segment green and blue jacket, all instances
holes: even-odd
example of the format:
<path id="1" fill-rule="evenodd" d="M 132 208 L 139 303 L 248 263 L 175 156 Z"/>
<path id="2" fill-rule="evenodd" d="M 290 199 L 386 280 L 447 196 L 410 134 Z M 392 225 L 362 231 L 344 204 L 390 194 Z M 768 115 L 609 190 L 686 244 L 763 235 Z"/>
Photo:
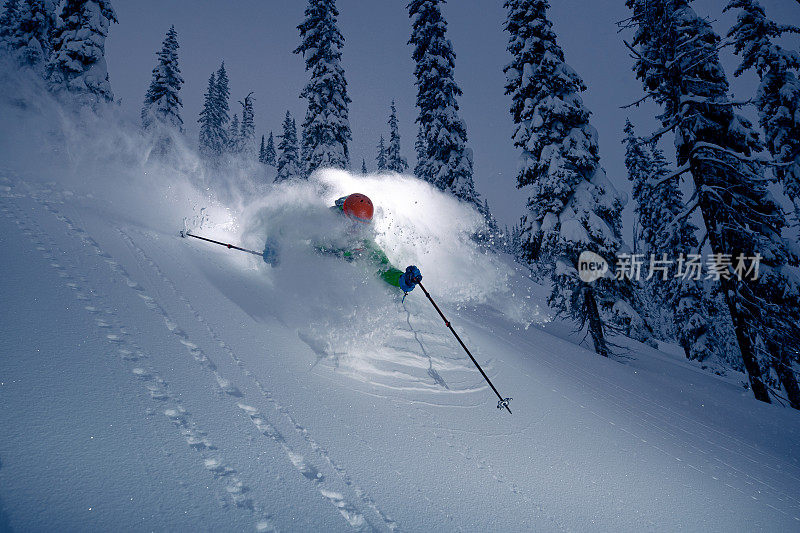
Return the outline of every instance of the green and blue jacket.
<path id="1" fill-rule="evenodd" d="M 316 250 L 320 253 L 339 257 L 349 262 L 363 262 L 375 268 L 376 274 L 387 283 L 396 287 L 400 287 L 399 279 L 404 272 L 391 265 L 386 255 L 375 242 L 370 239 L 362 239 L 353 246 L 345 248 L 337 248 L 328 246 L 320 245 L 315 246 Z"/>

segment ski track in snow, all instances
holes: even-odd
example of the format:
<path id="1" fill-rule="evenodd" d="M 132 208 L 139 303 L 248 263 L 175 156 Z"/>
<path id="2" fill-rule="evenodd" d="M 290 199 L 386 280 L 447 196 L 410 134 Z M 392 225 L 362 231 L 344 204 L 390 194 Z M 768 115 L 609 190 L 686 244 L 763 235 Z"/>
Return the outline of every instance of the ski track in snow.
<path id="1" fill-rule="evenodd" d="M 172 422 L 190 449 L 198 454 L 204 467 L 223 486 L 221 502 L 227 497 L 236 507 L 250 512 L 255 519 L 255 530 L 260 531 L 276 531 L 269 514 L 247 494 L 251 490 L 237 477 L 237 470 L 229 465 L 221 451 L 211 443 L 192 415 L 184 408 L 178 394 L 171 392 L 170 387 L 153 366 L 151 356 L 136 343 L 124 326 L 119 323 L 116 312 L 104 300 L 104 296 L 91 286 L 89 279 L 67 260 L 67 254 L 54 252 L 61 251 L 54 240 L 33 220 L 20 209 L 0 204 L 0 210 L 18 226 L 21 232 L 31 240 L 35 247 L 48 262 L 87 311 L 94 317 L 95 325 L 131 374 L 142 383 L 150 398 L 157 404 L 155 409 L 149 410 L 148 415 L 154 415 L 159 411 Z M 36 198 L 42 206 L 67 225 L 70 234 L 81 238 L 82 243 L 93 247 L 96 253 L 117 273 L 123 272 L 122 267 L 100 249 L 86 233 L 75 227 L 46 201 Z"/>
<path id="2" fill-rule="evenodd" d="M 368 519 L 347 496 L 334 489 L 320 470 L 305 459 L 305 455 L 290 447 L 283 435 L 255 408 L 240 401 L 244 395 L 231 381 L 221 375 L 216 365 L 197 344 L 191 341 L 186 333 L 158 302 L 133 280 L 124 267 L 109 254 L 84 230 L 78 227 L 55 207 L 56 201 L 42 196 L 52 192 L 45 190 L 26 196 L 34 200 L 66 226 L 66 232 L 91 248 L 124 283 L 142 299 L 146 307 L 160 316 L 167 330 L 174 334 L 203 369 L 212 373 L 221 390 L 236 401 L 235 405 L 248 416 L 260 433 L 277 443 L 300 474 L 317 485 L 320 495 L 333 506 L 355 530 L 398 530 L 398 524 L 377 506 L 374 500 L 349 475 L 289 412 L 244 364 L 150 257 L 122 229 L 116 228 L 124 242 L 143 260 L 186 307 L 193 316 L 207 331 L 209 336 L 255 385 L 263 397 L 303 440 L 341 482 L 352 491 L 362 508 L 372 511 L 377 519 Z M 57 245 L 38 224 L 19 209 L 11 216 L 4 206 L 4 211 L 34 243 L 81 302 L 96 305 L 85 305 L 85 309 L 98 317 L 95 324 L 124 360 L 131 365 L 138 363 L 130 372 L 144 384 L 152 400 L 164 403 L 161 409 L 180 431 L 189 446 L 201 454 L 205 468 L 217 477 L 229 479 L 225 492 L 237 507 L 248 509 L 257 517 L 256 529 L 262 531 L 276 529 L 270 520 L 271 514 L 266 513 L 245 494 L 251 490 L 235 476 L 236 470 L 228 465 L 205 436 L 174 394 L 170 393 L 166 383 L 150 365 L 141 364 L 151 359 L 130 337 L 123 325 L 117 325 L 112 307 L 93 302 L 101 298 L 95 289 L 83 289 L 90 283 L 86 275 L 70 273 L 48 250 L 58 250 Z M 23 218 L 29 227 L 22 227 Z"/>
<path id="3" fill-rule="evenodd" d="M 774 474 L 787 476 L 799 482 L 798 473 L 778 469 L 770 464 L 775 458 L 749 444 L 743 443 L 735 437 L 684 415 L 648 397 L 618 385 L 594 373 L 590 373 L 576 364 L 563 358 L 558 360 L 558 364 L 549 359 L 544 350 L 525 339 L 519 339 L 537 353 L 541 362 L 568 380 L 579 383 L 596 398 L 604 400 L 616 406 L 620 412 L 630 415 L 626 418 L 648 430 L 669 437 L 666 442 L 681 443 L 685 453 L 683 458 L 647 440 L 634 429 L 616 423 L 586 405 L 588 402 L 573 399 L 561 393 L 562 398 L 638 441 L 671 458 L 681 465 L 705 475 L 746 497 L 759 501 L 763 493 L 774 495 L 774 499 L 786 505 L 788 509 L 780 509 L 768 503 L 764 505 L 800 523 L 800 498 L 776 487 L 771 482 L 742 471 L 722 458 L 727 454 L 735 456 Z M 765 460 L 758 461 L 727 444 L 727 441 L 745 447 Z M 651 405 L 669 416 L 645 409 L 644 405 Z M 687 429 L 688 423 L 698 426 L 700 431 Z M 495 334 L 494 336 L 513 346 L 507 339 Z M 726 472 L 711 472 L 716 468 L 726 468 Z M 718 435 L 719 439 L 713 439 L 704 432 Z M 704 448 L 698 446 L 691 441 L 704 443 Z M 520 370 L 531 380 L 539 380 Z M 598 386 L 596 382 L 603 382 L 606 387 Z M 620 394 L 613 394 L 612 389 L 618 390 Z M 668 416 L 680 419 L 673 422 Z M 744 490 L 741 486 L 747 486 L 749 490 Z M 550 389 L 555 393 L 560 393 L 555 389 Z M 639 402 L 634 404 L 632 398 Z M 729 479 L 722 479 L 727 475 Z"/>
<path id="4" fill-rule="evenodd" d="M 243 360 L 237 356 L 231 347 L 223 341 L 210 324 L 196 309 L 186 297 L 164 273 L 156 263 L 124 230 L 116 228 L 123 240 L 155 273 L 207 332 L 212 341 L 226 353 L 230 359 L 255 386 L 262 396 L 274 409 L 323 461 L 339 476 L 346 486 L 350 487 L 363 505 L 370 509 L 379 517 L 382 526 L 390 530 L 396 530 L 398 526 L 395 521 L 380 509 L 366 491 L 354 482 L 345 469 L 335 462 L 327 451 L 313 438 L 308 429 L 300 425 L 287 409 L 277 401 L 272 393 L 254 373 L 247 368 Z M 254 408 L 239 402 L 238 407 L 245 411 L 260 431 L 280 444 L 292 462 L 304 476 L 320 483 L 325 477 L 314 468 L 310 467 L 303 461 L 296 462 L 296 457 L 301 457 L 287 446 L 286 441 L 278 430 L 267 421 L 266 417 Z M 326 499 L 330 500 L 352 527 L 361 528 L 365 521 L 364 517 L 358 514 L 352 504 L 346 502 L 342 496 L 321 486 L 319 491 Z M 331 498 L 330 494 L 337 494 L 338 498 Z"/>

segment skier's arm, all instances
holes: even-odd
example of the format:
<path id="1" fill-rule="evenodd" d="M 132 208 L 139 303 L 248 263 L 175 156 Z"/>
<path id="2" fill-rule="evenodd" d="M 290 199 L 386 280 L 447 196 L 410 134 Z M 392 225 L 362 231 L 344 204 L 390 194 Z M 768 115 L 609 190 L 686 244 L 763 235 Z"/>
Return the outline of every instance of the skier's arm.
<path id="1" fill-rule="evenodd" d="M 370 260 L 378 267 L 377 273 L 386 283 L 399 288 L 406 292 L 410 292 L 421 279 L 421 275 L 416 267 L 411 266 L 404 272 L 391 265 L 385 253 L 374 243 L 369 243 Z M 412 269 L 413 274 L 408 272 Z"/>
<path id="2" fill-rule="evenodd" d="M 404 273 L 397 268 L 391 267 L 384 271 L 379 270 L 379 276 L 387 283 L 391 285 L 396 287 L 400 287 L 400 278 Z"/>

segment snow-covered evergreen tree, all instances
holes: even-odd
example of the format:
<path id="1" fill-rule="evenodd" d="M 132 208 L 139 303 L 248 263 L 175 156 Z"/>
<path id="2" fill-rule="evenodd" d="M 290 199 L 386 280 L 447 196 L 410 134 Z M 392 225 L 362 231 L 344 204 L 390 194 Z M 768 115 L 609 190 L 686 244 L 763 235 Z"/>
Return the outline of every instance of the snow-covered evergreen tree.
<path id="1" fill-rule="evenodd" d="M 3 14 L 0 18 L 0 50 L 4 49 L 12 56 L 19 66 L 31 68 L 40 74 L 44 75 L 45 67 L 52 54 L 52 34 L 56 25 L 55 5 L 53 0 L 7 0 Z"/>
<path id="2" fill-rule="evenodd" d="M 504 236 L 500 230 L 497 221 L 491 212 L 488 202 L 485 198 L 484 201 L 477 209 L 482 216 L 484 221 L 484 227 L 473 236 L 474 240 L 492 250 L 502 251 L 506 245 Z"/>
<path id="3" fill-rule="evenodd" d="M 218 118 L 216 114 L 216 73 L 212 73 L 209 79 L 206 93 L 204 95 L 204 101 L 198 122 L 200 123 L 199 142 L 199 152 L 207 160 L 211 160 L 220 156 L 224 145 L 222 141 L 223 135 L 219 130 Z"/>
<path id="4" fill-rule="evenodd" d="M 258 159 L 259 163 L 266 164 L 266 152 L 265 135 L 262 135 L 260 145 Z"/>
<path id="5" fill-rule="evenodd" d="M 181 117 L 182 102 L 179 93 L 184 81 L 179 67 L 177 51 L 179 47 L 175 27 L 171 25 L 162 44 L 161 50 L 157 53 L 158 63 L 152 72 L 152 80 L 145 97 L 141 116 L 143 127 L 148 129 L 154 126 L 170 128 L 182 132 L 183 128 L 183 121 Z"/>
<path id="6" fill-rule="evenodd" d="M 546 14 L 549 5 L 546 0 L 511 0 L 504 3 L 508 13 L 505 29 L 510 33 L 508 48 L 513 60 L 504 69 L 507 76 L 506 93 L 512 96 L 511 112 L 515 126 L 513 143 L 522 150 L 516 186 L 529 190 L 528 211 L 522 220 L 523 254 L 528 264 L 539 263 L 540 269 L 551 276 L 552 291 L 548 301 L 557 312 L 589 325 L 589 330 L 597 353 L 608 357 L 609 352 L 600 309 L 614 310 L 618 316 L 623 303 L 627 314 L 632 315 L 635 311 L 630 302 L 620 301 L 631 296 L 621 282 L 604 277 L 592 283 L 583 282 L 578 275 L 578 257 L 585 250 L 602 256 L 613 269 L 621 245 L 619 212 L 625 204 L 600 168 L 596 130 L 589 123 L 590 112 L 584 106 L 579 93 L 586 89 L 579 75 L 564 62 L 564 56 Z"/>
<path id="7" fill-rule="evenodd" d="M 513 256 L 516 262 L 525 265 L 529 265 L 525 259 L 522 244 L 522 229 L 520 224 L 516 224 L 510 229 L 509 240 L 509 248 L 508 252 Z"/>
<path id="8" fill-rule="evenodd" d="M 427 146 L 426 148 L 425 135 L 422 126 L 418 125 L 417 134 L 415 141 L 415 147 L 416 163 L 414 169 L 414 175 L 420 179 L 424 179 L 426 156 Z"/>
<path id="9" fill-rule="evenodd" d="M 254 109 L 253 105 L 254 99 L 251 92 L 243 100 L 239 102 L 242 107 L 242 117 L 239 136 L 240 151 L 244 153 L 249 157 L 255 157 L 256 149 L 254 115 Z"/>
<path id="10" fill-rule="evenodd" d="M 362 175 L 367 175 L 368 173 L 366 165 L 365 160 L 363 157 L 362 160 L 361 171 Z"/>
<path id="11" fill-rule="evenodd" d="M 113 94 L 107 70 L 105 58 L 105 41 L 111 23 L 119 22 L 109 0 L 65 0 L 59 18 L 59 23 L 53 38 L 53 52 L 46 68 L 50 90 L 57 94 L 69 93 L 82 103 L 93 105 L 99 102 L 109 102 L 113 100 Z"/>
<path id="12" fill-rule="evenodd" d="M 218 137 L 220 155 L 229 149 L 229 124 L 231 119 L 229 113 L 230 109 L 229 98 L 230 100 L 229 80 L 223 60 L 216 74 L 216 82 L 214 87 L 213 100 L 215 127 L 215 132 Z"/>
<path id="13" fill-rule="evenodd" d="M 414 73 L 416 78 L 418 117 L 416 121 L 421 130 L 424 141 L 424 155 L 420 150 L 422 146 L 418 146 L 418 161 L 415 174 L 440 189 L 449 191 L 459 198 L 480 207 L 480 199 L 474 188 L 472 152 L 467 146 L 466 128 L 458 113 L 459 106 L 456 98 L 462 94 L 454 79 L 455 54 L 450 40 L 445 36 L 447 24 L 439 7 L 445 0 L 411 0 L 408 5 L 409 16 L 412 20 L 412 32 L 409 44 L 414 46 L 412 56 L 416 64 Z"/>
<path id="14" fill-rule="evenodd" d="M 390 136 L 389 145 L 387 151 L 387 169 L 394 172 L 401 173 L 405 172 L 408 168 L 408 162 L 402 157 L 400 147 L 400 136 L 395 103 L 393 99 L 390 108 L 390 116 L 388 122 L 390 129 Z"/>
<path id="15" fill-rule="evenodd" d="M 648 147 L 634 132 L 633 125 L 627 120 L 625 130 L 625 162 L 632 185 L 633 197 L 637 204 L 635 211 L 638 221 L 635 239 L 640 247 L 638 251 L 646 261 L 654 261 L 651 267 L 664 269 L 645 282 L 655 315 L 659 314 L 657 322 L 666 321 L 669 328 L 665 336 L 674 335 L 688 359 L 699 361 L 717 371 L 730 366 L 726 361 L 727 333 L 725 326 L 728 322 L 712 313 L 716 307 L 712 291 L 716 289 L 709 280 L 688 278 L 676 275 L 676 263 L 663 261 L 700 253 L 695 227 L 685 215 L 685 204 L 680 188 L 672 187 L 667 178 L 672 172 L 662 152 L 656 146 Z"/>
<path id="16" fill-rule="evenodd" d="M 295 122 L 288 110 L 283 123 L 283 134 L 279 136 L 277 167 L 276 183 L 285 181 L 291 179 L 296 179 L 304 177 L 304 173 L 299 158 L 299 149 L 297 139 L 297 131 Z"/>
<path id="17" fill-rule="evenodd" d="M 674 131 L 679 172 L 691 172 L 695 194 L 686 209 L 687 214 L 699 207 L 706 226 L 708 242 L 724 273 L 719 280 L 734 326 L 737 341 L 755 398 L 769 403 L 769 366 L 786 369 L 787 353 L 800 351 L 797 327 L 800 317 L 797 313 L 798 280 L 787 264 L 795 260 L 781 234 L 786 220 L 767 190 L 762 167 L 751 155 L 760 148 L 750 123 L 736 113 L 728 95 L 728 83 L 718 55 L 720 40 L 707 20 L 697 16 L 686 0 L 626 0 L 636 31 L 631 48 L 636 55 L 634 70 L 650 96 L 663 107 L 661 132 Z M 758 275 L 737 275 L 736 267 L 741 259 L 760 258 Z M 794 380 L 793 372 L 785 372 L 785 379 Z"/>
<path id="18" fill-rule="evenodd" d="M 18 18 L 17 14 L 19 6 L 20 0 L 4 0 L 2 15 L 0 13 L 0 51 L 7 52 L 15 49 L 15 42 L 12 40 L 16 33 L 16 29 L 18 26 Z"/>
<path id="19" fill-rule="evenodd" d="M 275 167 L 276 166 L 277 158 L 273 136 L 272 130 L 270 131 L 266 147 L 265 154 L 265 164 Z"/>
<path id="20" fill-rule="evenodd" d="M 381 135 L 379 142 L 377 146 L 377 154 L 376 158 L 377 170 L 379 172 L 387 170 L 387 154 L 383 135 Z"/>
<path id="21" fill-rule="evenodd" d="M 238 114 L 235 113 L 231 119 L 227 135 L 227 150 L 229 153 L 236 154 L 241 153 L 242 149 L 242 143 L 240 125 Z"/>
<path id="22" fill-rule="evenodd" d="M 729 35 L 735 42 L 735 50 L 742 58 L 742 63 L 734 74 L 738 76 L 747 70 L 754 69 L 761 81 L 755 96 L 754 103 L 758 111 L 760 123 L 765 133 L 766 146 L 776 163 L 775 172 L 782 182 L 787 195 L 794 203 L 796 220 L 800 222 L 800 81 L 797 76 L 800 69 L 800 53 L 796 50 L 787 50 L 774 42 L 785 33 L 800 33 L 800 28 L 775 22 L 767 18 L 765 11 L 757 0 L 732 0 L 725 9 L 739 9 L 737 24 L 730 30 Z"/>
<path id="23" fill-rule="evenodd" d="M 347 94 L 347 84 L 341 62 L 341 50 L 345 41 L 337 26 L 338 11 L 333 0 L 308 0 L 303 23 L 298 26 L 302 42 L 293 52 L 304 56 L 306 70 L 311 73 L 311 78 L 301 93 L 301 97 L 307 100 L 308 107 L 303 126 L 303 156 L 306 169 L 309 174 L 321 167 L 347 168 L 349 161 L 348 142 L 352 139 L 348 116 L 348 106 L 351 101 Z"/>

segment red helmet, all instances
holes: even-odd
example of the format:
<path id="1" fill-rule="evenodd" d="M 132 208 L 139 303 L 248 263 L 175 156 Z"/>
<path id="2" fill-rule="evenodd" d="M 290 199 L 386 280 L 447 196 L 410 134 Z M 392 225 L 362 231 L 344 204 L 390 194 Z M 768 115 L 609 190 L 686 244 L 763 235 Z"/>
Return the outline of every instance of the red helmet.
<path id="1" fill-rule="evenodd" d="M 372 221 L 374 210 L 372 202 L 365 194 L 355 193 L 346 197 L 342 207 L 344 213 L 350 218 L 363 223 L 368 223 Z"/>

